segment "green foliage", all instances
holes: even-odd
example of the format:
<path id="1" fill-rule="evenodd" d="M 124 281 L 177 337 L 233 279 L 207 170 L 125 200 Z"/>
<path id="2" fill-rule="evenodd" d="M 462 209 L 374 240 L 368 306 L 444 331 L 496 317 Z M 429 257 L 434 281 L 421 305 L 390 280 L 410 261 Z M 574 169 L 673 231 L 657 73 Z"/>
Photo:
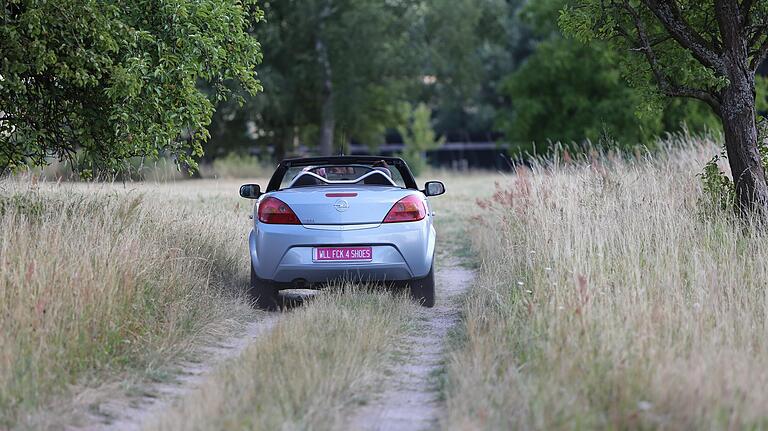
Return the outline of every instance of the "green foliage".
<path id="1" fill-rule="evenodd" d="M 235 79 L 250 95 L 262 89 L 253 69 L 261 58 L 260 44 L 250 35 L 252 26 L 263 17 L 254 0 L 231 1 L 227 0 L 64 0 L 55 2 L 40 0 L 0 0 L 0 59 L 0 145 L 0 172 L 29 164 L 45 165 L 49 156 L 73 159 L 76 151 L 83 155 L 76 165 L 84 177 L 118 170 L 126 159 L 137 156 L 155 158 L 164 152 L 174 156 L 180 164 L 196 167 L 195 159 L 203 154 L 202 144 L 208 137 L 207 127 L 214 109 L 214 103 L 230 96 L 224 82 Z M 212 90 L 207 94 L 197 89 L 200 82 L 209 82 Z"/>
<path id="2" fill-rule="evenodd" d="M 336 148 L 353 141 L 368 145 L 373 149 L 383 141 L 384 134 L 400 122 L 399 106 L 404 100 L 414 105 L 424 101 L 434 108 L 434 127 L 442 134 L 449 132 L 464 137 L 492 132 L 496 112 L 504 103 L 498 91 L 501 79 L 517 67 L 531 50 L 529 29 L 520 23 L 517 12 L 525 0 L 407 0 L 388 2 L 378 0 L 284 1 L 263 3 L 266 20 L 257 30 L 258 39 L 266 46 L 264 63 L 257 69 L 267 91 L 254 98 L 246 97 L 245 110 L 230 102 L 220 104 L 210 129 L 212 137 L 206 147 L 206 155 L 216 155 L 254 145 L 274 148 L 274 156 L 279 158 L 301 146 L 313 147 L 318 140 L 322 93 L 322 79 L 316 43 L 325 4 L 332 4 L 331 13 L 322 19 L 324 41 L 327 45 L 332 70 L 336 126 Z"/>
<path id="3" fill-rule="evenodd" d="M 616 2 L 606 3 L 600 0 L 573 0 L 567 2 L 560 14 L 559 23 L 565 34 L 585 43 L 590 43 L 596 40 L 605 40 L 618 52 L 623 53 L 621 65 L 623 75 L 630 85 L 640 90 L 646 104 L 652 107 L 658 107 L 664 95 L 653 80 L 650 66 L 642 51 L 634 49 L 633 42 L 620 34 L 619 29 L 635 29 L 633 17 Z M 705 67 L 687 50 L 683 48 L 671 37 L 662 38 L 667 32 L 648 8 L 633 3 L 631 6 L 645 26 L 650 38 L 660 41 L 652 47 L 662 70 L 673 81 L 683 86 L 710 89 L 721 88 L 727 83 L 723 77 L 716 77 L 713 71 Z M 719 37 L 719 30 L 714 19 L 713 2 L 704 3 L 691 0 L 685 0 L 677 2 L 687 22 L 707 39 L 714 40 Z"/>
<path id="4" fill-rule="evenodd" d="M 768 77 L 757 75 L 755 79 L 756 100 L 755 98 L 756 105 L 755 107 L 757 112 L 768 112 Z M 768 137 L 768 132 L 764 130 L 766 126 L 765 118 L 761 118 L 757 123 L 758 127 L 758 132 L 761 133 L 761 136 Z"/>
<path id="5" fill-rule="evenodd" d="M 705 214 L 715 210 L 719 210 L 723 211 L 734 208 L 736 201 L 736 193 L 734 181 L 719 168 L 718 162 L 727 160 L 727 155 L 724 147 L 719 154 L 714 156 L 704 167 L 700 176 L 703 193 L 700 204 Z M 762 164 L 764 169 L 768 170 L 768 119 L 762 118 L 757 122 L 758 130 L 758 148 Z M 765 93 L 760 93 L 764 96 L 758 98 L 758 100 L 764 99 L 761 103 L 765 103 Z M 762 88 L 764 92 L 764 85 L 757 87 Z M 763 84 L 765 79 L 762 80 Z"/>
<path id="6" fill-rule="evenodd" d="M 412 29 L 419 2 L 414 0 L 391 2 L 376 0 L 282 0 L 263 3 L 265 22 L 256 29 L 257 38 L 267 47 L 263 63 L 256 69 L 267 91 L 255 98 L 245 95 L 246 103 L 243 109 L 231 102 L 222 103 L 211 127 L 212 140 L 208 146 L 212 154 L 222 148 L 229 150 L 252 145 L 273 146 L 277 159 L 293 151 L 297 143 L 313 147 L 318 140 L 323 96 L 323 76 L 317 44 L 320 37 L 327 48 L 332 79 L 337 148 L 353 139 L 366 144 L 376 145 L 382 142 L 385 129 L 398 123 L 397 105 L 407 99 L 418 72 L 417 50 L 412 49 L 408 31 Z M 244 132 L 250 128 L 256 129 L 252 134 Z"/>
<path id="7" fill-rule="evenodd" d="M 720 170 L 718 162 L 727 158 L 723 149 L 720 154 L 713 157 L 704 167 L 703 172 L 699 175 L 701 182 L 703 193 L 700 199 L 700 206 L 706 214 L 714 210 L 724 211 L 734 206 L 736 197 L 734 184 L 732 180 Z"/>
<path id="8" fill-rule="evenodd" d="M 616 55 L 599 44 L 589 46 L 557 37 L 540 43 L 535 52 L 523 66 L 505 80 L 501 91 L 512 100 L 513 109 L 500 117 L 498 124 L 517 150 L 542 154 L 548 151 L 550 141 L 568 143 L 589 140 L 597 143 L 607 137 L 614 138 L 623 145 L 632 146 L 643 142 L 660 129 L 661 117 L 660 113 L 639 118 L 634 114 L 641 97 L 623 83 L 616 67 L 617 60 Z"/>
<path id="9" fill-rule="evenodd" d="M 436 148 L 445 142 L 444 138 L 437 139 L 436 134 L 431 124 L 432 111 L 426 104 L 420 103 L 414 108 L 410 103 L 404 103 L 401 108 L 407 125 L 402 125 L 398 127 L 398 131 L 403 138 L 405 146 L 416 151 L 422 152 Z"/>
<path id="10" fill-rule="evenodd" d="M 435 128 L 442 133 L 466 135 L 487 133 L 494 129 L 494 123 L 497 112 L 504 104 L 499 91 L 502 79 L 517 68 L 533 49 L 531 28 L 520 20 L 519 12 L 526 0 L 433 0 L 423 3 L 424 19 L 417 21 L 416 29 L 423 38 L 423 75 L 435 78 L 433 83 L 422 86 L 418 100 L 427 101 L 435 108 Z M 423 28 L 418 24 L 423 21 Z"/>
<path id="11" fill-rule="evenodd" d="M 665 95 L 680 95 L 670 89 L 698 89 L 709 94 L 716 94 L 728 85 L 728 78 L 707 66 L 688 49 L 683 47 L 668 31 L 645 3 L 632 1 L 628 2 L 596 0 L 568 0 L 559 17 L 559 23 L 564 32 L 582 42 L 587 43 L 602 40 L 622 55 L 621 70 L 626 80 L 643 95 L 645 104 L 650 108 L 657 108 Z M 715 10 L 715 2 L 704 2 L 692 0 L 677 0 L 674 4 L 675 9 L 692 33 L 705 44 L 714 46 L 716 51 L 724 45 Z M 744 21 L 752 23 L 740 37 L 748 38 L 748 60 L 757 61 L 765 23 L 768 16 L 768 1 L 759 0 L 754 2 L 743 2 L 737 7 L 750 7 Z M 651 43 L 653 49 L 638 48 L 642 43 L 643 36 Z M 652 52 L 656 68 L 651 67 L 647 52 Z M 756 29 L 755 37 L 746 35 Z M 638 28 L 644 30 L 642 38 Z"/>
<path id="12" fill-rule="evenodd" d="M 431 123 L 432 111 L 426 104 L 422 103 L 418 104 L 416 108 L 406 102 L 401 108 L 407 125 L 401 125 L 397 129 L 403 140 L 404 146 L 404 150 L 401 156 L 408 164 L 414 175 L 419 175 L 426 167 L 426 151 L 436 148 L 442 145 L 445 141 L 444 137 L 437 138 Z"/>
<path id="13" fill-rule="evenodd" d="M 523 12 L 526 22 L 531 25 L 536 35 L 542 39 L 535 51 L 521 67 L 504 79 L 500 90 L 511 102 L 511 109 L 502 112 L 497 119 L 497 125 L 512 143 L 512 148 L 519 151 L 541 153 L 548 152 L 551 142 L 580 143 L 587 140 L 596 143 L 608 143 L 628 148 L 640 145 L 649 145 L 653 138 L 663 133 L 677 131 L 684 123 L 690 130 L 697 131 L 717 127 L 717 120 L 707 105 L 693 101 L 670 101 L 654 99 L 655 107 L 649 107 L 646 91 L 627 86 L 622 73 L 626 55 L 612 49 L 608 43 L 596 39 L 587 44 L 563 37 L 556 25 L 557 17 L 567 2 L 563 0 L 541 0 L 530 4 Z"/>

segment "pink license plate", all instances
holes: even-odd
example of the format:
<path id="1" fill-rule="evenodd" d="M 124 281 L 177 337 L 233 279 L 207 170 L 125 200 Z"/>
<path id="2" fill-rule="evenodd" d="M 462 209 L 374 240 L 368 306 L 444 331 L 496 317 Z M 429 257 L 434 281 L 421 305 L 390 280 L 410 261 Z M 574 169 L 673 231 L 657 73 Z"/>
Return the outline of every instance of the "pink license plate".
<path id="1" fill-rule="evenodd" d="M 366 247 L 319 247 L 313 249 L 313 260 L 321 262 L 326 261 L 372 261 L 372 247 L 368 246 Z"/>

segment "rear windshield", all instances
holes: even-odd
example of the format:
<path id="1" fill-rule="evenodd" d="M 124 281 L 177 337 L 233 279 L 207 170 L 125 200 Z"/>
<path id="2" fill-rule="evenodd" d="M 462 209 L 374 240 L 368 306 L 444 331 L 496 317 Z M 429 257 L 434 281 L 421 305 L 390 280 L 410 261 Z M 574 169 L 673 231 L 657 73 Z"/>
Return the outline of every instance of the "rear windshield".
<path id="1" fill-rule="evenodd" d="M 391 179 L 398 187 L 406 187 L 405 182 L 400 172 L 396 167 L 383 164 L 370 165 L 356 164 L 349 164 L 347 165 L 321 165 L 313 166 L 291 167 L 286 170 L 281 182 L 280 189 L 288 188 L 295 179 L 306 172 L 309 172 L 330 181 L 353 181 L 362 177 L 374 170 L 381 172 Z M 299 179 L 292 187 L 313 186 L 325 186 L 330 187 L 339 186 L 336 184 L 330 184 L 320 181 L 311 181 L 312 176 L 308 176 L 307 180 Z M 380 181 L 379 175 L 369 176 L 370 181 L 362 180 L 361 183 L 371 185 L 389 185 L 384 181 Z"/>

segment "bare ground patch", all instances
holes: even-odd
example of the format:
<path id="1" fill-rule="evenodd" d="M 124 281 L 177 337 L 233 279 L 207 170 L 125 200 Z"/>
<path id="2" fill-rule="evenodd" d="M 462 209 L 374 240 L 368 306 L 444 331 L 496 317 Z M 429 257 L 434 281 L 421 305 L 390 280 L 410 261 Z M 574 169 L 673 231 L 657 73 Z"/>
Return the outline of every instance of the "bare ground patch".
<path id="1" fill-rule="evenodd" d="M 149 419 L 162 414 L 176 400 L 182 398 L 198 388 L 211 372 L 224 362 L 237 357 L 255 340 L 271 329 L 277 321 L 279 314 L 265 314 L 258 314 L 256 319 L 248 323 L 232 336 L 232 327 L 240 325 L 233 321 L 231 325 L 225 325 L 205 336 L 207 340 L 195 355 L 195 359 L 181 362 L 168 367 L 168 375 L 163 378 L 159 377 L 154 381 L 118 381 L 94 388 L 87 388 L 78 393 L 73 399 L 58 404 L 52 407 L 50 413 L 39 415 L 32 423 L 32 427 L 50 429 L 91 430 L 141 430 Z"/>
<path id="2" fill-rule="evenodd" d="M 404 349 L 407 353 L 400 364 L 395 367 L 391 376 L 385 382 L 381 392 L 374 394 L 365 406 L 357 410 L 349 422 L 349 429 L 370 430 L 419 430 L 435 428 L 445 406 L 440 394 L 436 379 L 443 366 L 447 335 L 452 327 L 460 320 L 461 296 L 469 287 L 475 274 L 470 270 L 457 265 L 455 261 L 449 261 L 450 265 L 439 268 L 436 274 L 436 306 L 431 309 L 418 309 L 418 319 L 420 323 L 414 333 L 406 339 Z"/>
<path id="3" fill-rule="evenodd" d="M 203 349 L 203 360 L 180 364 L 178 376 L 171 382 L 153 384 L 146 389 L 153 396 L 146 396 L 136 400 L 132 400 L 128 405 L 120 402 L 108 403 L 101 407 L 108 417 L 112 418 L 109 423 L 103 425 L 104 430 L 140 430 L 148 419 L 161 414 L 174 400 L 182 397 L 196 389 L 213 370 L 222 362 L 239 356 L 249 344 L 271 329 L 277 321 L 279 314 L 263 314 L 256 320 L 248 324 L 241 335 L 227 338 L 218 343 L 207 346 Z"/>

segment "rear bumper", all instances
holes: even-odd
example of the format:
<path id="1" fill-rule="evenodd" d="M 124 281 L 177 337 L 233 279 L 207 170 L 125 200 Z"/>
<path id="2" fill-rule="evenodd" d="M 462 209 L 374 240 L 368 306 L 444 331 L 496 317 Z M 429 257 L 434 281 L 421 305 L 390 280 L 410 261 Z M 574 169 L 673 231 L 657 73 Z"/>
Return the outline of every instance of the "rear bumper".
<path id="1" fill-rule="evenodd" d="M 393 281 L 423 278 L 431 268 L 435 242 L 435 232 L 428 218 L 418 222 L 374 225 L 364 229 L 344 230 L 329 230 L 309 228 L 299 225 L 272 225 L 257 223 L 250 234 L 249 242 L 251 258 L 254 270 L 259 278 L 280 283 L 291 283 L 299 281 L 310 283 L 323 283 L 342 278 L 366 281 Z M 352 246 L 356 245 L 373 246 L 373 258 L 372 262 L 312 262 L 312 248 L 320 246 Z"/>

